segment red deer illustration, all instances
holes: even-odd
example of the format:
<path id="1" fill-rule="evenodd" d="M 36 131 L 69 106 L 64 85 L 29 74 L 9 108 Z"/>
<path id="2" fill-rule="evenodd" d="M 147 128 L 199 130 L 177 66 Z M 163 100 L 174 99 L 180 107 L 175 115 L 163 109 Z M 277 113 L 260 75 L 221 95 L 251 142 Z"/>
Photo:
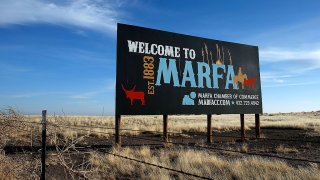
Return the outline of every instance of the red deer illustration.
<path id="1" fill-rule="evenodd" d="M 256 80 L 256 78 L 252 78 L 248 79 L 247 80 L 245 79 L 244 81 L 244 85 L 247 86 L 251 86 L 252 89 L 254 89 L 254 85 Z"/>
<path id="2" fill-rule="evenodd" d="M 143 106 L 145 105 L 145 101 L 144 96 L 145 96 L 144 92 L 138 91 L 134 91 L 136 86 L 136 85 L 130 90 L 125 89 L 123 85 L 121 85 L 123 90 L 126 94 L 126 97 L 130 99 L 131 105 L 132 107 L 133 103 L 133 100 L 141 100 Z"/>

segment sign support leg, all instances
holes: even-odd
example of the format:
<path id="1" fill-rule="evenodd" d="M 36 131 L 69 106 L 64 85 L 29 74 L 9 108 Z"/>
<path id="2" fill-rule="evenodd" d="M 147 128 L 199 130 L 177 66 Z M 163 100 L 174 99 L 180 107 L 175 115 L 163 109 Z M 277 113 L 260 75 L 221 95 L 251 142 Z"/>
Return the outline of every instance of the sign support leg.
<path id="1" fill-rule="evenodd" d="M 256 138 L 260 138 L 261 133 L 260 124 L 260 115 L 259 114 L 255 114 L 255 126 Z"/>
<path id="2" fill-rule="evenodd" d="M 244 141 L 245 141 L 245 129 L 244 118 L 244 114 L 240 114 L 241 128 L 241 140 Z"/>
<path id="3" fill-rule="evenodd" d="M 168 115 L 163 115 L 163 139 L 166 145 L 168 142 Z"/>
<path id="4" fill-rule="evenodd" d="M 213 140 L 212 133 L 212 114 L 207 114 L 207 142 L 208 144 L 212 144 L 212 138 Z"/>
<path id="5" fill-rule="evenodd" d="M 116 115 L 115 120 L 115 142 L 117 146 L 121 147 L 121 138 L 120 133 L 121 119 L 121 115 Z"/>

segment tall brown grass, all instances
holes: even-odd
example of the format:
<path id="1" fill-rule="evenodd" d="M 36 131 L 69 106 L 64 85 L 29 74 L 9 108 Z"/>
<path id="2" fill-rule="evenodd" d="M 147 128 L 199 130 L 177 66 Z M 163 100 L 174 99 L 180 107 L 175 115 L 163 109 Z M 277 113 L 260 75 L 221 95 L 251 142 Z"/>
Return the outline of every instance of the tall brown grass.
<path id="1" fill-rule="evenodd" d="M 112 153 L 137 159 L 147 162 L 190 173 L 214 179 L 276 179 L 318 179 L 320 176 L 320 170 L 318 165 L 314 164 L 310 164 L 304 167 L 293 167 L 283 161 L 258 157 L 246 157 L 231 159 L 219 157 L 213 153 L 205 151 L 186 149 L 164 149 L 155 151 L 151 150 L 147 147 L 143 147 L 138 149 L 126 148 L 118 149 L 116 148 L 112 150 Z M 95 170 L 91 177 L 94 179 L 121 179 L 125 178 L 144 179 L 196 179 L 192 177 L 177 173 L 124 159 L 111 155 L 106 154 L 92 153 L 91 155 L 90 162 Z"/>
<path id="2" fill-rule="evenodd" d="M 17 112 L 11 108 L 0 111 L 0 180 L 15 179 L 37 179 L 38 177 L 40 164 L 40 160 L 39 160 L 32 156 L 28 156 L 23 154 L 19 154 L 17 158 L 10 157 L 6 156 L 3 149 L 7 144 L 11 140 L 20 140 L 22 136 L 21 135 L 21 128 L 25 128 L 26 124 L 23 122 L 25 119 L 23 115 Z"/>

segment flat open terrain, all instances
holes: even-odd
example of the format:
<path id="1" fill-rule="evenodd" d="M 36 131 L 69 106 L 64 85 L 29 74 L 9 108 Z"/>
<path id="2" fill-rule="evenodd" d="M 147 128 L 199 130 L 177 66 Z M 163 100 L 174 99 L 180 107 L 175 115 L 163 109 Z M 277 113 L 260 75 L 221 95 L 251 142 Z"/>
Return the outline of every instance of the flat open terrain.
<path id="1" fill-rule="evenodd" d="M 47 161 L 47 179 L 70 179 L 74 178 L 103 179 L 196 179 L 202 177 L 220 179 L 320 179 L 320 116 L 320 112 L 309 112 L 305 113 L 291 113 L 265 114 L 261 116 L 261 129 L 262 135 L 260 139 L 255 138 L 254 115 L 245 115 L 246 140 L 241 142 L 240 131 L 240 120 L 239 115 L 212 115 L 213 144 L 206 144 L 206 116 L 169 116 L 169 143 L 165 144 L 162 140 L 162 116 L 122 116 L 122 148 L 114 147 L 114 117 L 86 116 L 48 116 L 47 133 L 48 156 Z M 40 116 L 16 116 L 7 112 L 0 122 L 3 133 L 1 137 L 3 150 L 0 159 L 0 179 L 15 178 L 37 178 L 40 172 L 41 132 Z"/>

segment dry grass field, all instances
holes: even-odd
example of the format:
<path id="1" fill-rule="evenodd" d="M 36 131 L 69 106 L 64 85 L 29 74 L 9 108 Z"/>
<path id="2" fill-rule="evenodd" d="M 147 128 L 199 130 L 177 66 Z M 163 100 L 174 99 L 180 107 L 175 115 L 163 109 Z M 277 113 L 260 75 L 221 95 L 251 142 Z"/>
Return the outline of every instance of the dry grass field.
<path id="1" fill-rule="evenodd" d="M 320 112 L 308 112 L 304 113 L 290 113 L 268 114 L 261 115 L 261 127 L 264 128 L 291 129 L 301 129 L 310 130 L 310 132 L 320 134 Z M 114 128 L 114 116 L 49 116 L 48 119 L 49 123 L 58 124 L 84 126 L 101 126 L 102 128 L 94 127 L 96 128 L 90 128 L 82 127 L 94 131 L 109 133 L 114 133 L 112 129 L 107 130 L 103 128 Z M 124 134 L 128 134 L 135 135 L 144 131 L 162 131 L 162 116 L 122 116 L 122 128 L 125 129 L 142 130 L 141 132 L 129 131 L 123 131 Z M 206 132 L 206 128 L 207 124 L 205 115 L 199 115 L 187 116 L 180 115 L 176 116 L 169 116 L 169 131 L 176 132 Z M 226 131 L 239 130 L 240 128 L 239 115 L 217 115 L 212 117 L 213 118 L 213 122 L 212 126 L 214 131 Z M 57 131 L 66 137 L 78 137 L 79 131 L 65 128 L 61 128 Z M 246 130 L 254 129 L 254 115 L 245 115 L 245 126 Z M 25 116 L 26 120 L 34 122 L 41 122 L 41 116 Z M 100 137 L 109 136 L 105 134 L 92 132 L 92 134 L 95 134 Z M 81 131 L 79 135 L 82 135 Z M 40 133 L 40 129 L 38 129 Z"/>
<path id="2" fill-rule="evenodd" d="M 113 145 L 113 138 L 114 116 L 48 116 L 47 144 L 57 148 L 53 151 L 48 151 L 47 172 L 47 179 L 178 179 L 197 179 L 193 177 L 124 159 L 92 149 L 85 153 L 74 151 L 75 146 L 99 144 Z M 320 165 L 316 163 L 297 163 L 281 159 L 222 152 L 175 145 L 165 147 L 143 145 L 143 140 L 124 139 L 124 144 L 138 145 L 119 148 L 113 147 L 105 148 L 105 151 L 120 155 L 206 177 L 217 179 L 320 179 Z M 218 138 L 219 135 L 239 136 L 240 123 L 239 115 L 213 115 L 213 124 L 214 142 L 211 146 L 243 152 L 253 152 L 273 154 L 289 157 L 320 161 L 320 112 L 307 112 L 305 113 L 289 113 L 265 114 L 261 116 L 262 140 L 254 140 L 249 138 L 247 142 L 240 142 L 234 138 Z M 1 132 L 0 150 L 0 179 L 39 179 L 40 165 L 40 158 L 38 153 L 32 153 L 24 152 L 16 153 L 6 150 L 17 146 L 30 147 L 35 147 L 40 145 L 41 126 L 37 124 L 30 124 L 26 122 L 41 122 L 41 116 L 17 116 L 12 119 L 4 119 L 13 116 L 6 116 L 6 112 L 2 114 L 0 124 Z M 183 134 L 176 135 L 172 132 L 170 137 L 172 141 L 186 142 L 198 145 L 205 145 L 206 116 L 169 116 L 169 131 Z M 122 131 L 123 134 L 134 137 L 150 137 L 161 140 L 159 133 L 149 131 L 162 131 L 162 116 L 122 116 L 122 128 L 141 131 Z M 254 115 L 245 115 L 245 125 L 248 136 L 254 136 Z M 263 137 L 272 138 L 295 139 L 302 142 L 263 141 Z M 67 125 L 71 127 L 56 127 L 49 124 Z M 319 143 L 303 143 L 303 140 L 311 140 Z M 27 121 L 19 124 L 13 120 Z M 204 136 L 193 135 L 194 131 Z M 72 126 L 79 126 L 74 130 Z"/>
<path id="3" fill-rule="evenodd" d="M 271 159 L 273 160 L 257 157 L 252 157 L 228 159 L 207 151 L 203 151 L 187 149 L 162 150 L 154 151 L 147 147 L 142 147 L 138 149 L 127 148 L 117 149 L 113 149 L 112 152 L 118 154 L 131 157 L 167 167 L 180 170 L 194 174 L 200 175 L 214 179 L 298 179 L 319 179 L 320 175 L 319 166 L 313 164 L 307 167 L 303 167 L 295 168 L 282 161 Z M 93 153 L 90 158 L 90 160 L 95 170 L 94 177 L 100 179 L 115 179 L 121 175 L 121 177 L 149 179 L 170 179 L 173 177 L 177 179 L 192 179 L 191 177 L 146 165 L 138 165 L 137 163 L 131 162 L 125 159 L 120 159 L 112 155 L 108 155 Z"/>

